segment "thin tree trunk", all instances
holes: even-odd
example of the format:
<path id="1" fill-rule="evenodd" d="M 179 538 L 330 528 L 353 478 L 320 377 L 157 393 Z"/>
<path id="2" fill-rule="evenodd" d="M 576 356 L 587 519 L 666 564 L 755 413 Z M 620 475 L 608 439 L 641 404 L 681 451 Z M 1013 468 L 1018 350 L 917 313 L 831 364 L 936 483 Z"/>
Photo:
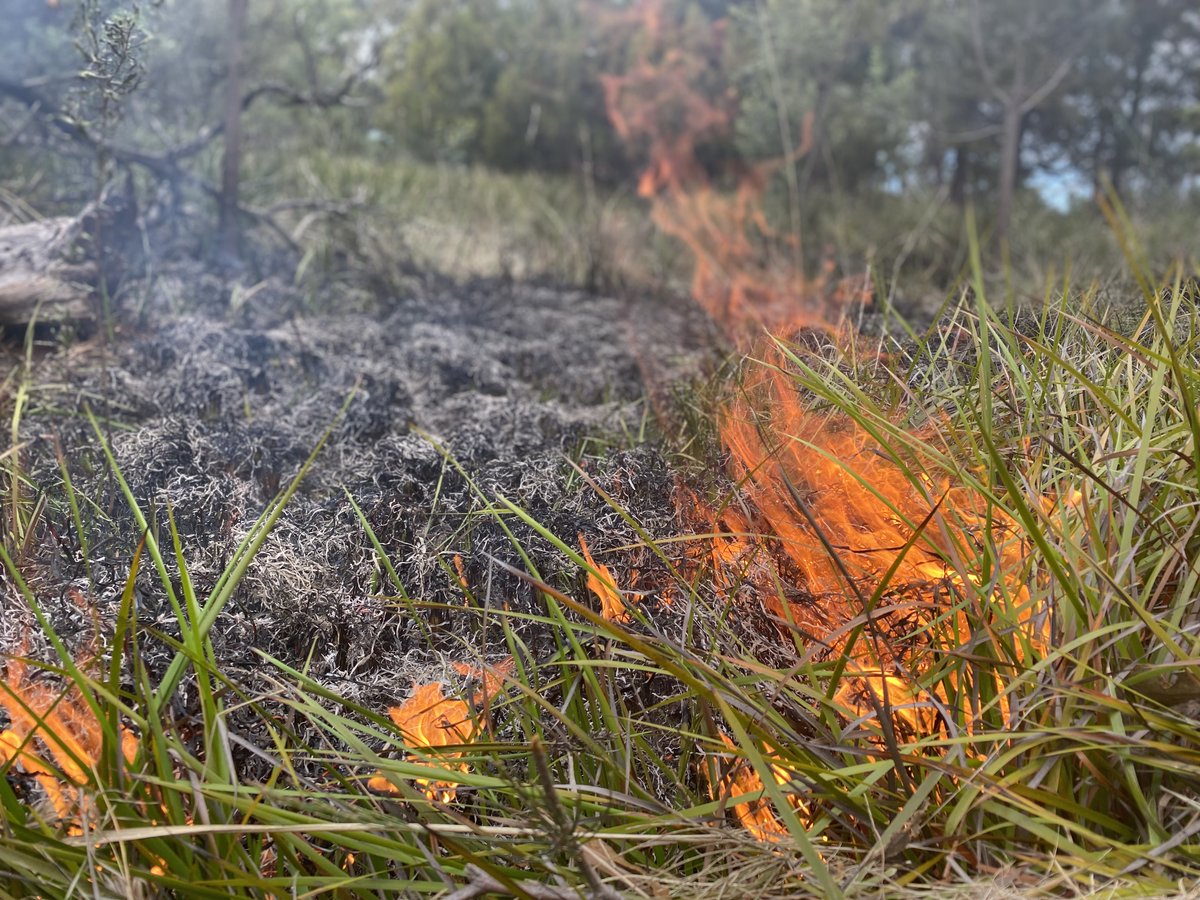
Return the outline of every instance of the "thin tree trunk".
<path id="1" fill-rule="evenodd" d="M 1023 116 L 1020 104 L 1013 99 L 1005 103 L 1002 131 L 1002 140 L 999 187 L 995 235 L 997 243 L 1002 245 L 1007 239 L 1017 180 L 1021 140 L 1021 125 Z"/>
<path id="2" fill-rule="evenodd" d="M 961 207 L 965 205 L 968 192 L 970 162 L 968 149 L 962 144 L 955 146 L 953 170 L 950 192 L 951 198 L 955 205 Z"/>
<path id="3" fill-rule="evenodd" d="M 1126 174 L 1133 164 L 1134 143 L 1138 130 L 1145 85 L 1145 77 L 1150 61 L 1153 44 L 1153 40 L 1143 39 L 1135 64 L 1135 71 L 1130 110 L 1116 130 L 1110 176 L 1112 189 L 1119 197 L 1122 193 Z"/>
<path id="4" fill-rule="evenodd" d="M 224 114 L 224 150 L 222 164 L 221 198 L 219 216 L 219 230 L 222 255 L 231 260 L 240 259 L 239 185 L 240 181 L 241 142 L 240 122 L 243 72 L 243 35 L 247 12 L 248 0 L 230 0 L 226 50 L 227 69 Z"/>

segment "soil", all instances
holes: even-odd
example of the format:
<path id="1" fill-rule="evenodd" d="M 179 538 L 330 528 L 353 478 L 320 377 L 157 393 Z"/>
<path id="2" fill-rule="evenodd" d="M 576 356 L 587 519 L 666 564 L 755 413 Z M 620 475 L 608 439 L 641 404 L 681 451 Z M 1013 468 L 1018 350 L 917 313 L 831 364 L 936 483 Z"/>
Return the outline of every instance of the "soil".
<path id="1" fill-rule="evenodd" d="M 550 286 L 488 281 L 458 284 L 431 278 L 384 299 L 349 288 L 336 300 L 301 290 L 280 277 L 246 285 L 182 263 L 126 290 L 127 316 L 114 334 L 40 348 L 26 378 L 17 346 L 9 346 L 8 411 L 23 380 L 30 389 L 19 424 L 26 513 L 46 498 L 18 562 L 38 600 L 74 653 L 98 650 L 111 628 L 140 533 L 102 448 L 102 437 L 162 547 L 171 548 L 169 516 L 176 522 L 189 574 L 201 599 L 208 594 L 260 514 L 296 474 L 327 428 L 329 439 L 220 618 L 212 636 L 221 665 L 234 676 L 263 670 L 262 652 L 298 667 L 349 698 L 374 705 L 401 700 L 412 684 L 449 672 L 452 662 L 505 655 L 498 624 L 485 610 L 543 611 L 537 591 L 512 571 L 532 573 L 592 604 L 579 568 L 517 517 L 494 515 L 500 497 L 517 504 L 570 545 L 583 533 L 596 559 L 623 573 L 637 569 L 648 595 L 660 565 L 625 519 L 570 466 L 572 459 L 656 538 L 676 534 L 673 469 L 657 445 L 637 439 L 656 416 L 646 390 L 709 368 L 720 355 L 714 330 L 687 301 L 665 297 L 608 298 Z M 42 653 L 26 602 L 5 578 L 0 624 L 0 652 Z M 136 583 L 139 624 L 175 636 L 179 630 L 154 566 L 145 560 Z M 81 540 L 66 499 L 58 447 L 78 497 L 85 541 Z M 517 624 L 535 656 L 553 644 L 545 626 Z M 152 671 L 169 657 L 166 644 L 147 639 L 142 652 Z M 393 583 L 351 498 L 394 567 L 399 583 Z"/>

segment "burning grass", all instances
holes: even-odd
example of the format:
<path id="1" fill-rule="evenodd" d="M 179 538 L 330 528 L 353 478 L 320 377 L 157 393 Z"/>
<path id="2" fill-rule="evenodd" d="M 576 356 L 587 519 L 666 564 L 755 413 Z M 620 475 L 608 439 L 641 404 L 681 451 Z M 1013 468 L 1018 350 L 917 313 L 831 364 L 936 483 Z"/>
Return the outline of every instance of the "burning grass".
<path id="1" fill-rule="evenodd" d="M 97 679 L 66 656 L 47 674 L 9 663 L 9 727 L 0 793 L 4 888 L 10 895 L 64 896 L 80 878 L 104 892 L 267 896 L 290 890 L 435 894 L 489 877 L 515 891 L 532 881 L 642 893 L 829 896 L 975 889 L 978 879 L 1002 878 L 1013 892 L 1088 893 L 1120 885 L 1164 895 L 1195 876 L 1200 845 L 1200 693 L 1190 671 L 1197 657 L 1196 462 L 1197 321 L 1190 292 L 1179 282 L 1147 292 L 1148 316 L 1127 333 L 1106 329 L 1088 293 L 1015 323 L 991 308 L 978 289 L 922 339 L 874 349 L 774 342 L 778 357 L 748 364 L 740 393 L 748 455 L 730 463 L 742 490 L 725 498 L 692 493 L 699 534 L 691 541 L 645 542 L 677 576 L 673 584 L 632 586 L 633 574 L 573 535 L 554 536 L 502 496 L 485 498 L 499 527 L 524 522 L 579 568 L 575 585 L 543 584 L 531 554 L 524 572 L 545 603 L 538 615 L 491 606 L 476 613 L 498 623 L 506 647 L 475 648 L 387 715 L 351 704 L 303 672 L 266 659 L 271 686 L 251 692 L 222 673 L 206 644 L 208 632 L 278 512 L 271 507 L 210 597 L 196 597 L 173 545 L 177 535 L 147 541 L 145 553 L 180 605 L 176 664 L 152 678 L 131 641 L 148 638 L 128 603 Z M 759 400 L 767 385 L 778 400 L 802 402 L 808 418 L 784 419 Z M 550 628 L 552 649 L 537 654 L 524 644 L 520 624 Z M 9 555 L 7 582 L 35 612 L 40 602 Z M 260 780 L 241 775 L 247 752 L 270 773 Z M 870 533 L 873 514 L 889 521 L 886 537 Z"/>
<path id="2" fill-rule="evenodd" d="M 253 689 L 221 669 L 211 635 L 314 458 L 250 528 L 206 597 L 197 592 L 171 510 L 140 509 L 97 425 L 96 433 L 174 618 L 172 634 L 137 621 L 137 552 L 98 678 L 68 653 L 23 575 L 41 507 L 24 487 L 19 452 L 0 456 L 8 467 L 7 592 L 26 606 L 57 662 L 39 677 L 22 660 L 8 663 L 0 753 L 0 887 L 11 896 L 66 896 L 84 884 L 98 895 L 277 896 L 286 893 L 578 896 L 821 896 L 974 892 L 998 880 L 1015 893 L 1086 894 L 1124 889 L 1163 896 L 1200 876 L 1200 736 L 1198 506 L 1200 318 L 1184 275 L 1152 287 L 1129 248 L 1147 312 L 1132 330 L 1107 328 L 1096 292 L 1063 290 L 1038 313 L 1018 316 L 989 305 L 977 251 L 973 282 L 927 334 L 869 342 L 844 323 L 844 312 L 870 296 L 825 267 L 815 277 L 759 251 L 773 245 L 800 260 L 799 244 L 775 236 L 756 206 L 771 166 L 752 167 L 731 193 L 717 189 L 698 149 L 728 123 L 724 95 L 701 78 L 703 55 L 720 52 L 719 31 L 677 39 L 659 4 L 645 3 L 617 20 L 642 31 L 629 72 L 605 85 L 615 125 L 651 155 L 640 189 L 659 225 L 695 254 L 695 295 L 748 358 L 714 414 L 723 460 L 711 460 L 710 491 L 680 484 L 676 506 L 694 534 L 662 541 L 579 468 L 574 475 L 628 525 L 656 573 L 622 567 L 620 548 L 591 548 L 584 534 L 558 535 L 509 498 L 480 488 L 448 453 L 446 462 L 479 497 L 475 517 L 509 539 L 520 566 L 494 564 L 534 599 L 517 607 L 453 556 L 453 579 L 464 595 L 454 661 L 433 668 L 386 716 L 264 651 Z M 426 627 L 440 606 L 412 595 L 360 507 L 351 504 L 397 596 L 376 596 Z M 151 673 L 138 642 L 154 641 L 173 656 Z M 78 527 L 80 500 L 64 477 L 65 503 Z M 471 643 L 474 634 L 497 635 L 495 647 Z"/>

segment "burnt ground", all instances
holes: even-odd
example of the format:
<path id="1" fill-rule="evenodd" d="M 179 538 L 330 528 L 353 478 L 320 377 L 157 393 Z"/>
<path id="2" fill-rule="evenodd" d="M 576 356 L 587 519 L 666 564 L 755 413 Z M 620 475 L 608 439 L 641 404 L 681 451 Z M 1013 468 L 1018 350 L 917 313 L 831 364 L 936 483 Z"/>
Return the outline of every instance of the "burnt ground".
<path id="1" fill-rule="evenodd" d="M 258 649 L 298 666 L 350 698 L 376 706 L 404 698 L 412 681 L 435 678 L 457 660 L 504 655 L 498 628 L 478 608 L 541 612 L 538 593 L 500 565 L 526 566 L 489 507 L 497 494 L 514 501 L 570 544 L 583 532 L 597 559 L 622 572 L 640 569 L 643 585 L 652 585 L 656 561 L 638 542 L 636 531 L 568 466 L 574 458 L 654 536 L 675 534 L 674 474 L 660 448 L 632 439 L 650 417 L 640 357 L 652 350 L 657 382 L 699 372 L 716 357 L 713 330 L 686 301 L 657 297 L 616 299 L 526 283 L 428 281 L 384 300 L 347 289 L 344 301 L 306 294 L 280 278 L 239 287 L 200 268 L 183 264 L 126 291 L 128 315 L 111 341 L 96 337 L 38 351 L 29 379 L 30 393 L 20 424 L 25 497 L 47 499 L 20 563 L 36 594 L 69 645 L 81 652 L 110 631 L 139 534 L 85 411 L 96 414 L 123 476 L 166 549 L 168 509 L 177 523 L 191 577 L 201 597 L 207 594 L 260 513 L 297 472 L 325 429 L 333 428 L 327 444 L 221 617 L 213 635 L 219 661 L 234 676 L 262 670 Z M 548 582 L 587 600 L 582 573 L 535 532 L 510 518 L 506 521 Z M 152 565 L 145 564 L 137 582 L 139 623 L 168 634 L 178 631 Z M 6 579 L 0 623 L 0 652 L 19 650 L 32 622 L 24 602 Z M 401 601 L 347 496 L 356 500 L 411 598 L 446 608 L 413 607 Z M 88 548 L 84 552 L 65 498 L 55 447 L 61 446 L 80 504 Z M 518 626 L 533 655 L 551 651 L 554 636 L 529 623 Z M 17 383 L 19 348 L 9 344 L 8 412 Z M 148 639 L 143 652 L 152 670 L 167 658 L 166 646 Z M 346 312 L 313 314 L 313 306 Z"/>

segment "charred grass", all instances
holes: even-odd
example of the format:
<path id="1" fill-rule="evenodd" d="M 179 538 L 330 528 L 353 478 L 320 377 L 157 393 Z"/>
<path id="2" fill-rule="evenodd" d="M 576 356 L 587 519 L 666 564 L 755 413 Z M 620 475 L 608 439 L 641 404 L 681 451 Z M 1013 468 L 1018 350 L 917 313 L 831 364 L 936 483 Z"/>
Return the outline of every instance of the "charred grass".
<path id="1" fill-rule="evenodd" d="M 1184 895 L 1200 870 L 1199 506 L 1200 324 L 1187 271 L 1141 287 L 1140 314 L 1114 328 L 1101 292 L 1053 283 L 1040 309 L 1018 316 L 989 302 L 977 260 L 975 277 L 928 332 L 833 351 L 777 341 L 773 364 L 810 408 L 852 419 L 927 503 L 927 517 L 905 521 L 915 553 L 923 533 L 956 514 L 935 486 L 949 483 L 1005 524 L 953 530 L 936 588 L 917 594 L 891 577 L 845 586 L 859 610 L 818 643 L 788 617 L 762 613 L 761 586 L 702 561 L 709 535 L 653 535 L 581 468 L 572 475 L 623 519 L 664 576 L 634 584 L 628 571 L 604 571 L 570 534 L 555 534 L 509 497 L 478 487 L 452 457 L 446 460 L 478 493 L 480 515 L 508 538 L 520 565 L 505 565 L 538 596 L 532 612 L 465 585 L 464 610 L 499 636 L 498 646 L 480 646 L 463 633 L 459 656 L 489 688 L 450 685 L 470 707 L 469 743 L 425 749 L 383 710 L 353 702 L 298 666 L 258 653 L 262 676 L 251 685 L 223 670 L 211 632 L 322 447 L 261 513 L 211 587 L 195 583 L 173 509 L 144 509 L 126 485 L 101 423 L 94 420 L 97 453 L 121 488 L 138 531 L 127 536 L 132 560 L 116 612 L 85 659 L 66 645 L 24 572 L 44 503 L 55 503 L 81 531 L 84 505 L 64 464 L 63 495 L 43 502 L 31 490 L 14 449 L 5 455 L 5 588 L 31 613 L 48 658 L 12 663 L 0 694 L 9 728 L 0 783 L 0 890 L 6 896 L 483 896 L 855 896 Z M 859 646 L 884 638 L 915 648 L 877 690 L 844 691 Z M 378 557 L 379 591 L 419 622 L 435 605 L 410 595 L 366 517 L 359 520 Z M 171 628 L 139 619 L 138 574 L 153 578 L 171 603 Z M 584 573 L 619 592 L 628 615 L 604 617 Z M 575 591 L 542 573 L 544 549 L 580 572 Z M 25 394 L 20 371 L 8 383 L 16 436 Z M 165 666 L 147 666 L 142 649 L 151 643 L 170 649 Z M 525 640 L 529 624 L 550 639 L 534 649 Z M 714 508 L 739 501 L 708 494 Z M 430 795 L 431 780 L 453 790 Z"/>

